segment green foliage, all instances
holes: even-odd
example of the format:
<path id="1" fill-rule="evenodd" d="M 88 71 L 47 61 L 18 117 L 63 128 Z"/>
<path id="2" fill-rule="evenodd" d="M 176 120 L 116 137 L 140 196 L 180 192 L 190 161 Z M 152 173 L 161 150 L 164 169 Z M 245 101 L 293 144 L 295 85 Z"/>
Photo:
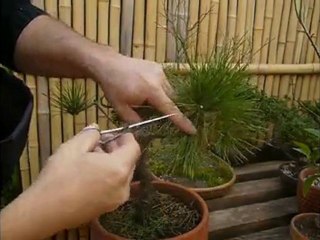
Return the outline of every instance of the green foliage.
<path id="1" fill-rule="evenodd" d="M 315 182 L 317 182 L 315 181 L 320 179 L 320 173 L 318 174 L 317 174 L 307 177 L 304 183 L 303 188 L 303 194 L 305 198 L 309 192 L 311 188 L 314 184 Z"/>
<path id="2" fill-rule="evenodd" d="M 305 156 L 310 166 L 315 168 L 316 169 L 316 173 L 308 177 L 307 178 L 304 182 L 303 189 L 303 193 L 305 197 L 308 193 L 310 189 L 317 180 L 320 181 L 320 164 L 319 160 L 320 162 L 320 145 L 319 147 L 320 137 L 320 130 L 316 129 L 305 129 L 306 132 L 317 139 L 318 143 L 318 144 L 313 147 L 311 147 L 304 143 L 298 142 L 294 142 L 294 144 L 298 147 L 294 148 L 294 149 Z"/>
<path id="3" fill-rule="evenodd" d="M 313 117 L 305 112 L 301 111 L 300 105 L 295 105 L 289 106 L 289 99 L 279 99 L 275 97 L 271 97 L 267 96 L 263 93 L 256 92 L 257 98 L 259 98 L 258 103 L 262 118 L 265 123 L 270 123 L 274 125 L 274 133 L 272 137 L 272 144 L 278 147 L 282 148 L 282 146 L 290 144 L 295 141 L 299 142 L 304 141 L 308 145 L 314 146 L 320 141 L 314 138 L 310 137 L 309 133 L 304 130 L 307 128 L 319 128 L 319 125 L 314 121 Z"/>
<path id="4" fill-rule="evenodd" d="M 81 84 L 77 83 L 69 83 L 65 85 L 56 84 L 56 91 L 52 94 L 51 98 L 53 105 L 54 106 L 72 115 L 77 115 L 81 112 L 94 105 L 94 99 L 87 99 L 86 97 L 86 93 L 85 89 Z"/>

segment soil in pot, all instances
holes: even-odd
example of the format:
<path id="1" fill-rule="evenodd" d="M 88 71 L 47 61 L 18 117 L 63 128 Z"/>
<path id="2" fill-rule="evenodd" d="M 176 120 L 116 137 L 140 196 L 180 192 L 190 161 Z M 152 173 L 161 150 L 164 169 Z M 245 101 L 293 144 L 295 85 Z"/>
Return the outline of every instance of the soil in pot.
<path id="1" fill-rule="evenodd" d="M 297 218 L 297 219 L 294 224 L 295 226 L 302 235 L 306 237 L 310 240 L 319 240 L 320 238 L 320 217 L 317 215 L 310 215 L 310 216 L 303 218 Z"/>
<path id="2" fill-rule="evenodd" d="M 156 192 L 151 195 L 146 204 L 148 210 L 144 216 L 141 216 L 141 212 L 135 210 L 138 203 L 137 199 L 132 199 L 113 212 L 102 215 L 99 220 L 101 225 L 109 232 L 130 239 L 149 240 L 164 239 L 174 237 L 190 231 L 198 225 L 201 219 L 201 215 L 195 208 L 192 201 L 187 205 L 171 195 Z"/>
<path id="3" fill-rule="evenodd" d="M 226 164 L 218 164 L 214 166 L 212 165 L 205 167 L 200 167 L 195 173 L 193 178 L 185 176 L 177 171 L 174 172 L 168 171 L 168 163 L 157 159 L 153 159 L 155 160 L 150 161 L 150 168 L 153 174 L 154 174 L 161 179 L 166 180 L 191 188 L 210 188 L 214 187 L 219 186 L 228 182 L 233 178 L 233 173 L 230 169 Z"/>

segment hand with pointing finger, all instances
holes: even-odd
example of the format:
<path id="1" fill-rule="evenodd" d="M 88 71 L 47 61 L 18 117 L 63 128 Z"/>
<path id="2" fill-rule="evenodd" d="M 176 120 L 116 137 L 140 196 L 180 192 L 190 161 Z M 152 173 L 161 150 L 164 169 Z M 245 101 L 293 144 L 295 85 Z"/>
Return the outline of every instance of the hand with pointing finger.
<path id="1" fill-rule="evenodd" d="M 128 122 L 136 122 L 141 120 L 139 115 L 133 110 L 132 106 L 142 105 L 146 103 L 152 106 L 164 114 L 177 113 L 170 119 L 183 131 L 190 134 L 194 134 L 196 131 L 193 125 L 179 110 L 169 97 L 173 91 L 166 77 L 160 64 L 145 60 L 127 57 L 116 53 L 113 58 L 105 62 L 102 56 L 101 59 L 101 66 L 96 68 L 97 70 L 94 77 L 100 84 L 106 96 L 122 119 Z"/>

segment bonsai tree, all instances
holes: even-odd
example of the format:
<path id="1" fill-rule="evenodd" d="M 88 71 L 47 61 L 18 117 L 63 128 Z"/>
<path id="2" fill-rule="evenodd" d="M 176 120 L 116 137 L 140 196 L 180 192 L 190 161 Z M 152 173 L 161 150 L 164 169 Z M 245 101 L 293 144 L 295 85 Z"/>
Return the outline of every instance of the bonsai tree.
<path id="1" fill-rule="evenodd" d="M 228 165 L 242 165 L 248 160 L 248 155 L 252 154 L 256 148 L 257 133 L 264 130 L 261 120 L 256 98 L 254 94 L 255 88 L 249 84 L 249 75 L 246 70 L 246 65 L 239 62 L 237 49 L 240 43 L 236 41 L 230 41 L 219 51 L 213 54 L 204 63 L 194 63 L 190 68 L 190 72 L 185 75 L 180 75 L 173 71 L 168 69 L 168 76 L 176 93 L 174 100 L 177 105 L 194 124 L 198 131 L 196 135 L 192 136 L 185 135 L 168 125 L 165 136 L 161 141 L 161 145 L 152 147 L 152 154 L 150 164 L 154 174 L 173 180 L 183 177 L 185 182 L 191 180 L 194 186 L 201 187 L 210 187 L 220 185 L 229 181 L 233 174 Z"/>

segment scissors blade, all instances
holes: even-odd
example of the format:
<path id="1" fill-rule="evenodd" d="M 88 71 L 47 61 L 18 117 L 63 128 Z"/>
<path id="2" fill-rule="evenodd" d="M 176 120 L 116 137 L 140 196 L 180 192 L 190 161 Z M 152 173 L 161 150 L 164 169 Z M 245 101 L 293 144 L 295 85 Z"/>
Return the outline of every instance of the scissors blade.
<path id="1" fill-rule="evenodd" d="M 116 133 L 123 131 L 127 129 L 132 129 L 137 128 L 148 125 L 153 123 L 170 117 L 176 115 L 176 113 L 172 114 L 170 114 L 155 118 L 140 122 L 136 123 L 130 125 L 125 127 L 121 127 L 113 129 L 108 130 L 104 130 L 99 133 L 103 134 L 107 134 Z"/>

